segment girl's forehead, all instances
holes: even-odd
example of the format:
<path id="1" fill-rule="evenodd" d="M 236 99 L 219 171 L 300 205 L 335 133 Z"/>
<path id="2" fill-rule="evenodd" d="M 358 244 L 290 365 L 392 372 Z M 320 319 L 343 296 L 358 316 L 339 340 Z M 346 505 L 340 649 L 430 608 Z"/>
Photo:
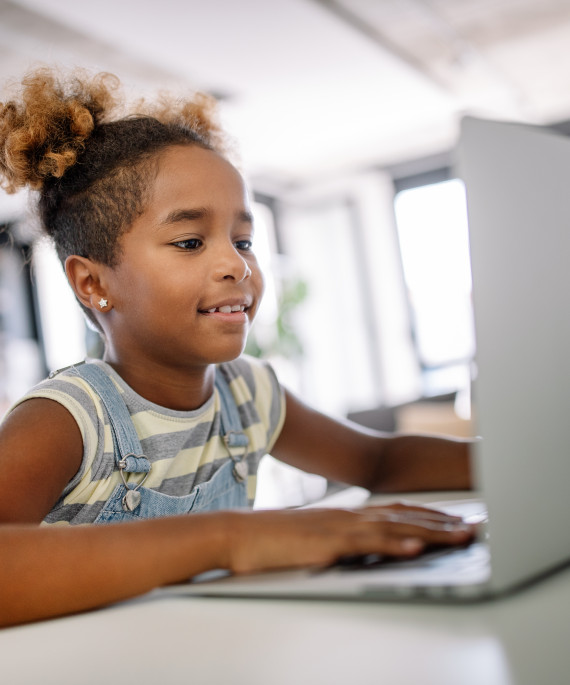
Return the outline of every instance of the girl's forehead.
<path id="1" fill-rule="evenodd" d="M 234 210 L 247 209 L 249 205 L 249 197 L 245 182 L 237 169 L 226 159 L 214 151 L 193 145 L 172 147 L 163 152 L 159 158 L 157 173 L 152 185 L 150 200 L 147 213 L 161 215 L 176 209 L 189 209 L 195 207 L 205 207 L 213 210 L 220 209 Z"/>
<path id="2" fill-rule="evenodd" d="M 217 152 L 194 145 L 174 146 L 169 148 L 162 153 L 159 159 L 157 180 L 160 176 L 168 178 L 168 182 L 172 182 L 173 177 L 181 178 L 186 182 L 192 182 L 198 186 L 202 182 L 209 187 L 217 182 L 245 186 L 242 176 L 236 168 L 226 159 Z"/>

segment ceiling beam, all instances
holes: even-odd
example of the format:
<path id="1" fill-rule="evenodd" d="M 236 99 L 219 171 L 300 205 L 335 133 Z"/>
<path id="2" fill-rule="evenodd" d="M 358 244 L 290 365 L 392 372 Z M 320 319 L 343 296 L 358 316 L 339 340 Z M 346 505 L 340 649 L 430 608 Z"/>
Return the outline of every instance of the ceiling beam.
<path id="1" fill-rule="evenodd" d="M 366 21 L 358 14 L 335 0 L 310 0 L 332 14 L 361 35 L 365 37 L 378 47 L 392 55 L 411 69 L 447 94 L 452 94 L 449 85 L 434 75 L 424 62 L 395 43 L 388 37 Z"/>

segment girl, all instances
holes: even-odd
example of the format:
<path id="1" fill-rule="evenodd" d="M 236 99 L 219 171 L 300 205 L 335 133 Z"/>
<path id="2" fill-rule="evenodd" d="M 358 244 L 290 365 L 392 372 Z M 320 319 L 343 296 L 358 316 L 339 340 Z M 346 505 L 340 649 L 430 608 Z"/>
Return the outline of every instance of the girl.
<path id="1" fill-rule="evenodd" d="M 55 245 L 78 302 L 105 342 L 104 360 L 91 360 L 57 372 L 26 395 L 10 411 L 0 430 L 0 521 L 57 524 L 128 521 L 188 513 L 215 512 L 194 517 L 188 539 L 201 569 L 223 566 L 236 571 L 327 562 L 346 553 L 416 554 L 427 544 L 468 541 L 473 531 L 457 520 L 413 508 L 377 508 L 359 512 L 279 512 L 231 513 L 254 500 L 257 463 L 266 452 L 290 464 L 337 481 L 364 486 L 373 491 L 468 488 L 470 484 L 467 442 L 417 436 L 386 436 L 321 415 L 281 388 L 269 365 L 240 356 L 263 292 L 263 280 L 252 249 L 253 227 L 247 191 L 241 175 L 229 161 L 220 130 L 214 122 L 211 102 L 203 95 L 181 103 L 164 100 L 152 108 L 141 105 L 129 115 L 119 115 L 116 99 L 117 81 L 113 76 L 75 74 L 63 79 L 45 68 L 25 77 L 21 93 L 0 106 L 0 170 L 8 193 L 25 186 L 37 192 L 40 223 Z"/>

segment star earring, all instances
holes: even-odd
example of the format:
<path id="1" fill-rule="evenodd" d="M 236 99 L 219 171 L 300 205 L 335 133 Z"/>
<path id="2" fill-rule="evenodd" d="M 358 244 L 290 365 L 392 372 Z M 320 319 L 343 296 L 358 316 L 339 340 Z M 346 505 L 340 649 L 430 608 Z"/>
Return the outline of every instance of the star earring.
<path id="1" fill-rule="evenodd" d="M 104 298 L 101 298 L 98 303 L 98 304 L 102 310 L 108 306 L 108 300 Z"/>

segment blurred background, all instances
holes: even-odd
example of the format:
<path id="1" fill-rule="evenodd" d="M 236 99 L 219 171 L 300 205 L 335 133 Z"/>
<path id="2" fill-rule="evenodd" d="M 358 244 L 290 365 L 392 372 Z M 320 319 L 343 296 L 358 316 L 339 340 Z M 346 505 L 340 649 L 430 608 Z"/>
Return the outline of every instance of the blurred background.
<path id="1" fill-rule="evenodd" d="M 462 114 L 542 124 L 570 133 L 570 0 L 160 0 L 97 0 L 0 0 L 0 83 L 18 81 L 27 70 L 42 63 L 115 72 L 130 93 L 152 95 L 159 90 L 204 90 L 218 98 L 223 124 L 237 142 L 242 169 L 252 189 L 257 228 L 257 251 L 269 280 L 266 301 L 250 337 L 248 351 L 272 360 L 284 382 L 320 409 L 384 429 L 422 429 L 471 435 L 469 390 L 475 348 L 471 310 L 471 288 L 464 190 L 454 171 L 454 147 Z M 5 227 L 0 244 L 0 404 L 5 407 L 49 371 L 99 352 L 96 336 L 87 329 L 50 248 L 36 239 L 27 196 L 0 193 L 0 224 Z"/>

